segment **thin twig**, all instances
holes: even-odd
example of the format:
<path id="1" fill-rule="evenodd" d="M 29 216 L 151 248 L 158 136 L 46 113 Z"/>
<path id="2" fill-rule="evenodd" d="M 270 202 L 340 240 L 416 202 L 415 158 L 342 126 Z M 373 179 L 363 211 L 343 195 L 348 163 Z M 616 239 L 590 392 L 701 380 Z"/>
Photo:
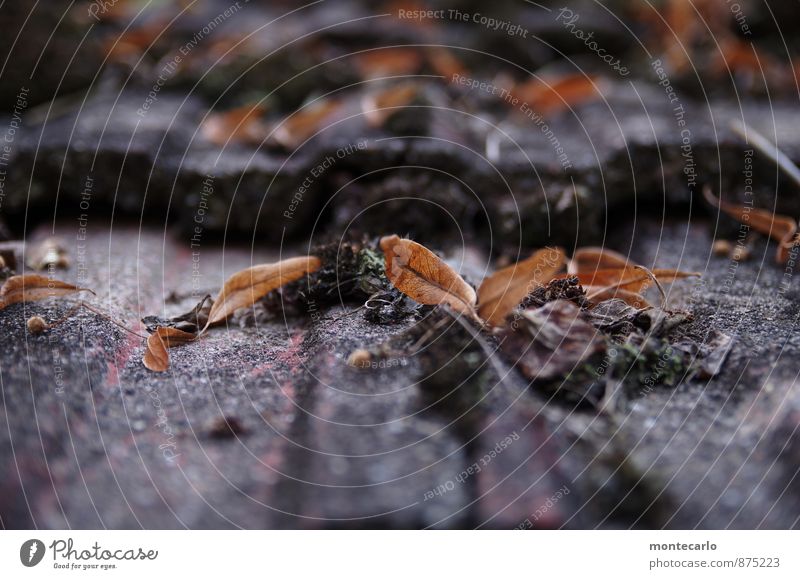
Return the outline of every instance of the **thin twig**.
<path id="1" fill-rule="evenodd" d="M 759 132 L 741 121 L 736 120 L 731 122 L 731 129 L 740 136 L 749 144 L 753 146 L 763 154 L 773 161 L 800 187 L 800 168 L 784 153 L 774 144 Z"/>
<path id="2" fill-rule="evenodd" d="M 116 321 L 108 314 L 91 306 L 85 302 L 81 301 L 79 304 L 79 307 L 83 307 L 105 319 L 120 328 L 131 334 L 146 340 L 149 337 L 138 333 L 135 331 L 130 329 L 124 325 Z"/>
<path id="3" fill-rule="evenodd" d="M 662 299 L 661 304 L 661 309 L 666 311 L 667 301 L 667 296 L 665 291 L 662 285 L 655 275 L 647 267 L 640 265 L 636 265 L 634 269 L 639 269 L 645 272 L 649 278 L 653 281 L 658 289 Z"/>

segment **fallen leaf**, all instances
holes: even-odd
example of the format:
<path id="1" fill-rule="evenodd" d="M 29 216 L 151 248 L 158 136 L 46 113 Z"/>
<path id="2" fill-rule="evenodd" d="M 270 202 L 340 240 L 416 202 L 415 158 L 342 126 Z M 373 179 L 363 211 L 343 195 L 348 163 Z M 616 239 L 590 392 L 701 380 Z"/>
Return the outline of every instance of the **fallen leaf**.
<path id="1" fill-rule="evenodd" d="M 93 292 L 87 288 L 83 288 L 44 276 L 36 274 L 27 274 L 9 277 L 0 289 L 0 309 L 15 303 L 37 301 L 53 297 L 61 297 L 84 291 Z"/>
<path id="2" fill-rule="evenodd" d="M 746 224 L 756 231 L 768 236 L 779 243 L 776 255 L 776 261 L 781 264 L 787 261 L 790 251 L 798 239 L 796 235 L 798 226 L 796 221 L 790 217 L 777 214 L 767 210 L 732 204 L 715 197 L 711 191 L 710 187 L 706 186 L 703 190 L 703 194 L 707 202 L 741 223 Z"/>
<path id="3" fill-rule="evenodd" d="M 393 235 L 384 237 L 380 241 L 380 246 L 385 255 L 385 269 L 387 277 L 398 290 L 419 303 L 430 305 L 447 304 L 456 311 L 475 318 L 476 292 L 455 271 L 429 250 L 416 242 Z"/>
<path id="4" fill-rule="evenodd" d="M 563 378 L 573 373 L 577 373 L 588 360 L 605 351 L 606 347 L 605 341 L 596 329 L 581 318 L 581 309 L 571 302 L 564 300 L 556 300 L 536 309 L 523 310 L 520 320 L 505 330 L 501 336 L 501 348 L 527 379 L 538 381 L 550 381 Z"/>
<path id="5" fill-rule="evenodd" d="M 143 317 L 141 321 L 149 332 L 153 332 L 159 327 L 167 327 L 176 328 L 185 332 L 196 333 L 206 325 L 213 302 L 210 295 L 206 295 L 193 309 L 186 313 L 169 318 L 164 318 L 157 316 L 149 316 Z"/>
<path id="6" fill-rule="evenodd" d="M 596 270 L 588 273 L 574 273 L 589 294 L 589 288 L 595 288 L 622 289 L 636 293 L 640 293 L 651 287 L 654 283 L 652 278 L 637 266 L 631 265 L 622 268 Z M 701 276 L 696 272 L 686 272 L 668 269 L 653 269 L 652 274 L 659 282 L 670 283 L 683 278 Z"/>
<path id="7" fill-rule="evenodd" d="M 374 79 L 387 76 L 408 75 L 416 73 L 422 66 L 422 55 L 417 49 L 400 47 L 398 48 L 384 48 L 361 53 L 354 56 L 355 63 L 363 79 Z"/>
<path id="8" fill-rule="evenodd" d="M 315 271 L 322 265 L 318 257 L 311 256 L 306 256 L 283 260 L 279 262 L 254 266 L 236 273 L 227 280 L 214 303 L 208 315 L 208 320 L 204 329 L 225 319 L 238 309 L 251 306 L 258 300 L 273 290 Z"/>
<path id="9" fill-rule="evenodd" d="M 340 108 L 341 104 L 338 100 L 323 100 L 300 110 L 291 115 L 279 124 L 273 133 L 273 137 L 276 142 L 287 148 L 294 148 L 300 145 L 320 130 L 324 121 Z"/>
<path id="10" fill-rule="evenodd" d="M 615 299 L 623 301 L 628 305 L 639 310 L 652 307 L 651 303 L 638 293 L 614 287 L 586 287 L 586 293 L 587 299 L 592 302 L 597 303 Z"/>
<path id="11" fill-rule="evenodd" d="M 460 60 L 455 57 L 451 51 L 443 47 L 433 47 L 428 50 L 427 55 L 431 68 L 438 74 L 443 76 L 448 82 L 456 76 L 464 76 L 467 72 L 466 67 L 462 64 Z"/>
<path id="12" fill-rule="evenodd" d="M 606 248 L 598 247 L 584 247 L 576 250 L 568 266 L 568 273 L 573 274 L 584 273 L 588 273 L 603 269 L 624 268 L 631 264 L 628 258 L 620 253 Z"/>
<path id="13" fill-rule="evenodd" d="M 503 268 L 484 280 L 478 290 L 479 305 L 478 312 L 483 319 L 495 326 L 503 325 L 506 317 L 529 294 L 535 289 L 551 281 L 556 274 L 562 269 L 566 258 L 564 251 L 559 248 L 545 248 L 538 251 L 528 258 L 513 265 Z"/>
<path id="14" fill-rule="evenodd" d="M 223 112 L 209 114 L 202 124 L 201 130 L 204 137 L 211 142 L 220 146 L 226 145 L 229 141 L 236 142 L 260 142 L 266 134 L 261 119 L 266 110 L 264 106 L 248 104 Z"/>
<path id="15" fill-rule="evenodd" d="M 578 74 L 570 74 L 557 77 L 541 79 L 534 78 L 513 88 L 513 95 L 526 102 L 531 108 L 546 114 L 570 108 L 599 98 L 600 94 L 597 86 L 598 78 L 590 75 Z"/>
<path id="16" fill-rule="evenodd" d="M 406 82 L 378 92 L 371 92 L 365 95 L 361 102 L 361 106 L 368 124 L 374 127 L 380 127 L 392 116 L 404 107 L 412 102 L 418 93 L 419 89 L 417 84 L 410 82 Z"/>
<path id="17" fill-rule="evenodd" d="M 198 338 L 196 334 L 182 331 L 175 328 L 165 327 L 160 327 L 147 338 L 147 346 L 143 358 L 143 362 L 146 368 L 152 371 L 159 372 L 166 371 L 169 367 L 169 355 L 167 349 L 179 345 L 194 341 Z"/>

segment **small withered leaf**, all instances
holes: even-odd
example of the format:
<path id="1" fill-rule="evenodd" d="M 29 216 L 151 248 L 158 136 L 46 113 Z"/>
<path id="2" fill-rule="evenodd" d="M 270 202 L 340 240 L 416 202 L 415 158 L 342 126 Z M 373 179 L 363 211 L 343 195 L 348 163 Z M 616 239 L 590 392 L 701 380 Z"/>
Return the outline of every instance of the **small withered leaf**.
<path id="1" fill-rule="evenodd" d="M 369 125 L 375 127 L 379 127 L 383 125 L 385 121 L 413 101 L 419 91 L 419 87 L 415 83 L 407 82 L 376 92 L 372 92 L 365 95 L 360 103 L 365 117 Z"/>
<path id="2" fill-rule="evenodd" d="M 271 291 L 317 270 L 321 265 L 321 261 L 316 256 L 304 256 L 284 260 L 275 263 L 258 265 L 238 272 L 229 278 L 225 283 L 213 305 L 209 313 L 206 327 L 223 321 L 237 309 L 251 306 L 259 299 L 263 297 Z"/>
<path id="3" fill-rule="evenodd" d="M 193 309 L 186 313 L 169 318 L 164 318 L 157 316 L 149 316 L 143 317 L 141 321 L 149 332 L 153 332 L 159 327 L 171 327 L 192 333 L 196 333 L 206 325 L 213 302 L 210 295 L 206 295 Z"/>
<path id="4" fill-rule="evenodd" d="M 792 248 L 795 242 L 798 226 L 796 220 L 790 217 L 777 214 L 767 210 L 737 205 L 722 201 L 714 196 L 709 186 L 703 188 L 703 194 L 707 202 L 741 223 L 747 224 L 758 232 L 768 236 L 779 243 L 776 255 L 776 261 L 781 264 L 786 262 L 789 256 L 789 252 Z"/>
<path id="5" fill-rule="evenodd" d="M 197 335 L 173 328 L 167 327 L 158 327 L 155 332 L 148 337 L 147 342 L 147 346 L 143 358 L 143 362 L 146 368 L 152 371 L 159 372 L 166 371 L 169 367 L 169 355 L 167 349 L 179 345 L 191 342 L 197 339 Z"/>
<path id="6" fill-rule="evenodd" d="M 561 111 L 597 99 L 601 96 L 599 92 L 599 78 L 582 74 L 568 74 L 561 76 L 544 79 L 534 78 L 514 88 L 514 96 L 526 102 L 535 109 L 542 111 L 546 114 Z"/>
<path id="7" fill-rule="evenodd" d="M 54 297 L 62 297 L 84 291 L 93 292 L 87 288 L 83 288 L 38 274 L 27 274 L 9 277 L 0 289 L 0 310 L 14 303 L 37 301 Z"/>
<path id="8" fill-rule="evenodd" d="M 588 360 L 606 350 L 606 344 L 599 332 L 590 324 L 584 320 L 580 308 L 571 302 L 562 299 L 547 303 L 542 308 L 523 310 L 518 320 L 501 331 L 501 348 L 527 379 L 543 382 L 561 379 L 576 371 Z"/>
<path id="9" fill-rule="evenodd" d="M 652 307 L 652 304 L 639 293 L 615 287 L 592 287 L 590 286 L 585 288 L 587 293 L 587 299 L 594 303 L 604 302 L 608 300 L 617 299 L 638 310 Z"/>
<path id="10" fill-rule="evenodd" d="M 216 145 L 223 146 L 229 142 L 258 142 L 267 135 L 260 121 L 265 111 L 265 106 L 248 104 L 228 111 L 209 114 L 202 124 L 201 131 L 204 137 Z"/>
<path id="11" fill-rule="evenodd" d="M 459 313 L 475 318 L 475 306 L 477 298 L 474 289 L 451 268 L 438 257 L 422 245 L 407 239 L 402 239 L 396 235 L 383 237 L 380 241 L 380 246 L 385 255 L 385 269 L 387 277 L 399 291 L 416 301 L 425 305 L 447 304 Z"/>
<path id="12" fill-rule="evenodd" d="M 381 77 L 390 76 L 408 75 L 416 73 L 421 67 L 423 61 L 421 53 L 416 48 L 395 47 L 391 48 L 381 48 L 354 55 L 354 60 L 362 78 L 367 79 L 376 79 Z"/>
<path id="13" fill-rule="evenodd" d="M 478 290 L 479 305 L 478 312 L 481 317 L 492 325 L 497 326 L 503 325 L 508 314 L 519 305 L 522 300 L 536 288 L 548 283 L 562 269 L 566 257 L 564 251 L 559 248 L 546 248 L 537 251 L 526 259 L 498 271 L 484 280 Z"/>
<path id="14" fill-rule="evenodd" d="M 568 266 L 568 272 L 571 274 L 580 274 L 590 273 L 598 270 L 605 269 L 624 268 L 630 265 L 630 260 L 623 255 L 613 250 L 600 247 L 584 247 L 576 250 Z"/>
<path id="15" fill-rule="evenodd" d="M 287 148 L 295 148 L 303 143 L 319 131 L 326 120 L 341 107 L 341 101 L 330 99 L 309 105 L 291 115 L 280 123 L 274 130 L 273 137 L 276 142 Z"/>
<path id="16" fill-rule="evenodd" d="M 451 79 L 457 76 L 462 76 L 467 73 L 467 69 L 459 59 L 448 49 L 444 47 L 432 47 L 427 51 L 427 55 L 430 66 L 436 73 L 441 75 L 446 79 Z"/>
<path id="17" fill-rule="evenodd" d="M 580 272 L 573 274 L 585 289 L 587 299 L 594 304 L 607 300 L 616 298 L 624 301 L 633 307 L 640 309 L 652 306 L 641 294 L 654 285 L 662 283 L 669 283 L 688 277 L 699 277 L 700 273 L 666 269 L 658 269 L 650 270 L 637 265 L 628 265 L 624 267 L 594 270 L 590 269 L 586 272 Z"/>

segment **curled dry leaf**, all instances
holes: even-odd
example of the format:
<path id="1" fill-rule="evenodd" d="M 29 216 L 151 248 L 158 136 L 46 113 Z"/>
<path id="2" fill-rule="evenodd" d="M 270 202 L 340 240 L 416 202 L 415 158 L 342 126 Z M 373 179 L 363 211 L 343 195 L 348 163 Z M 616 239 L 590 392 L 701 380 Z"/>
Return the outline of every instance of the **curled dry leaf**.
<path id="1" fill-rule="evenodd" d="M 388 76 L 415 74 L 420 69 L 423 61 L 421 52 L 413 48 L 396 47 L 398 48 L 383 48 L 361 53 L 354 56 L 356 66 L 360 72 L 360 76 L 365 79 L 373 79 Z"/>
<path id="2" fill-rule="evenodd" d="M 601 334 L 590 324 L 583 319 L 580 308 L 567 300 L 556 300 L 536 309 L 523 310 L 519 321 L 502 330 L 501 339 L 501 348 L 525 377 L 532 381 L 547 382 L 554 380 L 562 380 L 573 372 L 575 372 L 589 360 L 605 352 L 606 343 Z"/>
<path id="3" fill-rule="evenodd" d="M 455 271 L 429 250 L 416 242 L 393 235 L 384 237 L 380 241 L 380 246 L 385 255 L 385 269 L 387 277 L 398 290 L 419 303 L 430 305 L 447 304 L 459 313 L 475 318 L 476 292 Z"/>
<path id="4" fill-rule="evenodd" d="M 54 297 L 61 297 L 85 291 L 93 293 L 90 289 L 84 288 L 36 274 L 28 274 L 9 277 L 0 289 L 0 309 L 15 303 L 37 301 Z"/>
<path id="5" fill-rule="evenodd" d="M 703 194 L 708 203 L 724 212 L 728 215 L 741 223 L 748 225 L 758 232 L 768 236 L 779 243 L 775 260 L 779 263 L 785 263 L 789 256 L 789 252 L 798 240 L 797 233 L 797 223 L 793 218 L 776 214 L 767 210 L 727 203 L 715 197 L 708 186 L 703 189 Z"/>
<path id="6" fill-rule="evenodd" d="M 436 73 L 442 75 L 445 79 L 449 80 L 456 76 L 462 76 L 467 73 L 467 69 L 459 59 L 448 49 L 444 47 L 431 47 L 427 52 L 428 61 L 431 67 Z"/>
<path id="7" fill-rule="evenodd" d="M 640 294 L 627 290 L 621 289 L 614 287 L 592 287 L 586 288 L 587 294 L 587 299 L 594 303 L 604 302 L 608 300 L 616 299 L 621 300 L 630 306 L 639 310 L 652 307 L 652 304 Z"/>
<path id="8" fill-rule="evenodd" d="M 579 274 L 590 273 L 598 270 L 605 269 L 623 268 L 627 267 L 630 263 L 627 257 L 618 252 L 606 248 L 598 247 L 584 247 L 576 250 L 568 266 L 568 272 L 571 274 Z"/>
<path id="9" fill-rule="evenodd" d="M 503 268 L 484 280 L 478 290 L 479 304 L 478 312 L 481 317 L 492 325 L 499 326 L 503 324 L 507 315 L 520 304 L 523 299 L 535 289 L 551 281 L 556 274 L 562 269 L 566 257 L 564 251 L 559 248 L 546 248 L 538 251 L 528 258 L 513 265 Z"/>
<path id="10" fill-rule="evenodd" d="M 287 148 L 295 148 L 304 142 L 320 130 L 324 121 L 342 107 L 339 101 L 330 99 L 315 103 L 296 112 L 281 122 L 274 132 L 273 137 L 276 142 Z"/>
<path id="11" fill-rule="evenodd" d="M 568 274 L 576 277 L 585 290 L 587 299 L 594 303 L 616 298 L 624 301 L 629 305 L 640 309 L 652 306 L 641 294 L 654 285 L 658 285 L 661 292 L 660 283 L 669 283 L 688 277 L 699 277 L 700 273 L 666 269 L 656 269 L 652 270 L 633 264 L 620 254 L 614 251 L 596 248 L 587 248 L 577 251 L 570 264 L 573 273 Z"/>
<path id="12" fill-rule="evenodd" d="M 174 328 L 166 327 L 158 327 L 155 332 L 148 337 L 147 342 L 147 346 L 143 358 L 143 362 L 146 368 L 152 371 L 159 372 L 166 371 L 169 367 L 169 355 L 167 349 L 179 345 L 191 342 L 197 339 L 197 335 Z"/>
<path id="13" fill-rule="evenodd" d="M 260 121 L 265 111 L 265 106 L 248 104 L 225 112 L 211 113 L 204 121 L 201 128 L 203 136 L 208 140 L 217 145 L 222 146 L 229 142 L 259 142 L 266 134 Z"/>
<path id="14" fill-rule="evenodd" d="M 204 329 L 222 321 L 238 309 L 251 306 L 258 300 L 273 290 L 315 271 L 322 265 L 318 257 L 313 256 L 295 257 L 275 263 L 258 265 L 241 271 L 228 278 L 213 305 L 208 315 L 208 320 Z"/>
<path id="15" fill-rule="evenodd" d="M 696 272 L 686 272 L 668 269 L 655 269 L 651 271 L 652 277 L 638 266 L 632 265 L 624 268 L 596 270 L 592 272 L 575 274 L 588 293 L 588 288 L 616 288 L 639 293 L 644 291 L 653 285 L 653 277 L 663 283 L 670 283 L 683 278 L 701 276 Z"/>
<path id="16" fill-rule="evenodd" d="M 368 124 L 374 127 L 379 127 L 385 123 L 385 121 L 405 106 L 412 102 L 418 93 L 419 89 L 415 83 L 409 82 L 405 82 L 377 92 L 370 93 L 364 96 L 361 102 L 361 106 Z"/>

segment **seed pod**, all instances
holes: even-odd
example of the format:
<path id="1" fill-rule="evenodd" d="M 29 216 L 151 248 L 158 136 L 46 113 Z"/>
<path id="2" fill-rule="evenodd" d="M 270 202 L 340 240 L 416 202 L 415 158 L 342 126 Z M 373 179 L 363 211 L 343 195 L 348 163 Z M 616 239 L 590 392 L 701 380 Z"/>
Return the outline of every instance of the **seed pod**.
<path id="1" fill-rule="evenodd" d="M 38 316 L 31 316 L 27 321 L 27 327 L 28 331 L 32 334 L 38 334 L 42 332 L 47 329 L 48 325 L 42 317 Z"/>

